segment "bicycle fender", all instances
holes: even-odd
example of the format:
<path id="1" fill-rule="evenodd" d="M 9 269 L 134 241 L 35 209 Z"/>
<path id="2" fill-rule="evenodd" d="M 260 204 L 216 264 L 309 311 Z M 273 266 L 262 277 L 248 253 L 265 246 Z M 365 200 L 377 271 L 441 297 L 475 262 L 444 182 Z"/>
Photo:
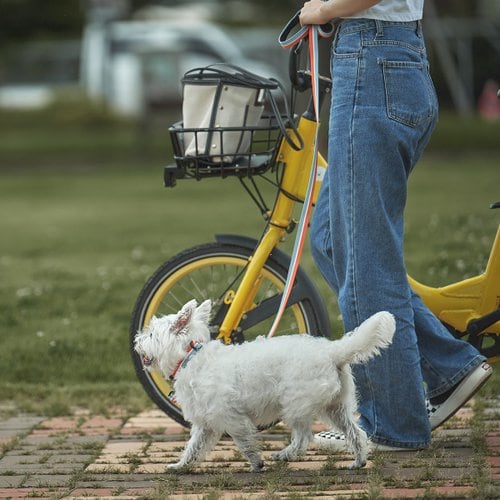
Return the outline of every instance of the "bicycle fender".
<path id="1" fill-rule="evenodd" d="M 300 280 L 307 287 L 310 298 L 315 304 L 315 306 L 320 313 L 320 327 L 325 337 L 331 337 L 331 326 L 329 320 L 329 315 L 323 299 L 318 290 L 316 285 L 306 273 L 300 265 L 297 272 L 297 280 Z M 239 246 L 247 249 L 253 251 L 258 244 L 258 240 L 247 236 L 228 234 L 216 234 L 215 237 L 216 242 L 224 244 Z M 289 255 L 279 249 L 275 248 L 271 254 L 271 256 L 277 263 L 286 268 L 290 268 L 291 260 Z"/>

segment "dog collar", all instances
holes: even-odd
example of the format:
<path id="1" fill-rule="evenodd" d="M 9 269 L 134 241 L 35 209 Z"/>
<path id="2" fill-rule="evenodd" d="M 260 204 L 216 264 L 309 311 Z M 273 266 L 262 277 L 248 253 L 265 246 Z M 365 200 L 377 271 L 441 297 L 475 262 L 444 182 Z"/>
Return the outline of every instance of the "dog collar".
<path id="1" fill-rule="evenodd" d="M 191 358 L 197 354 L 199 350 L 203 347 L 203 343 L 196 341 L 191 341 L 186 351 L 186 356 L 178 362 L 174 370 L 169 378 L 172 382 L 175 378 L 180 369 L 185 368 L 185 367 L 191 359 Z"/>

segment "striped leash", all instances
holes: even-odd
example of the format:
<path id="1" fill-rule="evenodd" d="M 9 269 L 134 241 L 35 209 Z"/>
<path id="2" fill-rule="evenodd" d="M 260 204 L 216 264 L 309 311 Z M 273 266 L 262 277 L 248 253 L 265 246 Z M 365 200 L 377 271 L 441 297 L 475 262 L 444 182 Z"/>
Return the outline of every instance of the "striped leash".
<path id="1" fill-rule="evenodd" d="M 291 257 L 291 262 L 278 312 L 268 334 L 268 338 L 273 337 L 289 300 L 298 269 L 303 248 L 306 238 L 307 230 L 312 211 L 313 193 L 317 175 L 319 119 L 319 52 L 318 47 L 319 37 L 326 38 L 333 34 L 334 28 L 332 24 L 303 26 L 293 34 L 290 34 L 295 27 L 300 25 L 300 10 L 288 23 L 279 36 L 279 43 L 284 49 L 289 49 L 297 45 L 303 40 L 307 38 L 309 42 L 309 59 L 311 78 L 312 96 L 316 126 L 312 163 L 308 185 L 300 218 L 293 250 Z"/>

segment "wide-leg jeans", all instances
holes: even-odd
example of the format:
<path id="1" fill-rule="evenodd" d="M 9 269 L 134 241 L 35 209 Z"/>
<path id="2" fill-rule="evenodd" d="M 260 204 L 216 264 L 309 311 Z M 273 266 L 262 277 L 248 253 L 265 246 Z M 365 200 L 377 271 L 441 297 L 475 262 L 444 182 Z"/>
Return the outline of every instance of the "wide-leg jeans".
<path id="1" fill-rule="evenodd" d="M 407 180 L 430 137 L 437 120 L 437 100 L 430 74 L 420 22 L 401 23 L 363 19 L 349 19 L 341 22 L 333 43 L 331 65 L 333 84 L 329 131 L 328 169 L 317 201 L 310 232 L 313 257 L 326 280 L 337 294 L 346 331 L 350 331 L 375 312 L 386 309 L 396 316 L 397 329 L 392 346 L 366 365 L 353 367 L 359 396 L 360 425 L 374 442 L 407 448 L 426 447 L 430 443 L 431 431 L 424 399 L 444 393 L 485 359 L 471 345 L 454 338 L 409 287 L 403 257 L 404 210 L 407 196 Z"/>

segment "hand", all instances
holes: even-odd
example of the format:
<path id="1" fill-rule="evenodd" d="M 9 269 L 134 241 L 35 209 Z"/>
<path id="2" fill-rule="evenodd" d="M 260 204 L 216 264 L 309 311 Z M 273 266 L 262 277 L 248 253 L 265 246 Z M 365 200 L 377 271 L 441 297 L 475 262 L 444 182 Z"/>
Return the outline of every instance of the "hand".
<path id="1" fill-rule="evenodd" d="M 324 24 L 330 21 L 333 18 L 329 16 L 327 6 L 328 2 L 321 0 L 310 0 L 305 3 L 301 10 L 300 17 L 300 22 L 302 26 L 307 25 L 319 25 Z"/>

